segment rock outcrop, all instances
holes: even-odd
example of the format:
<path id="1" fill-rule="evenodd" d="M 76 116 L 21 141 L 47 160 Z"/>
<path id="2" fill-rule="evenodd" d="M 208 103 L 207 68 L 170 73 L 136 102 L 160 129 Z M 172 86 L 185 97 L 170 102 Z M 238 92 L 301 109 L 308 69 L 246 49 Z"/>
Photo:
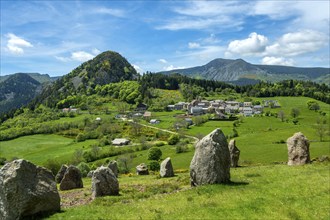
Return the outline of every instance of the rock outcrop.
<path id="1" fill-rule="evenodd" d="M 296 133 L 291 137 L 287 139 L 288 155 L 288 165 L 304 165 L 302 164 L 310 163 L 309 142 L 307 138 L 301 132 L 297 132 L 299 133 Z"/>
<path id="2" fill-rule="evenodd" d="M 236 141 L 234 139 L 230 141 L 228 146 L 230 154 L 231 163 L 231 167 L 237 167 L 238 165 L 239 158 L 240 154 L 240 150 L 238 149 L 236 145 Z"/>
<path id="3" fill-rule="evenodd" d="M 55 177 L 56 183 L 60 183 L 61 182 L 68 167 L 68 166 L 63 164 L 58 172 Z"/>
<path id="4" fill-rule="evenodd" d="M 72 165 L 70 165 L 67 169 L 62 180 L 60 184 L 60 190 L 68 190 L 78 188 L 83 188 L 83 185 L 81 171 L 76 167 Z"/>
<path id="5" fill-rule="evenodd" d="M 220 128 L 213 131 L 197 143 L 195 149 L 195 153 L 190 165 L 190 175 L 191 185 L 194 186 L 209 184 L 227 183 L 230 182 L 230 155 L 226 138 Z"/>
<path id="6" fill-rule="evenodd" d="M 142 163 L 136 167 L 136 171 L 137 175 L 149 175 L 149 173 L 147 165 L 144 163 Z"/>
<path id="7" fill-rule="evenodd" d="M 161 163 L 160 168 L 160 176 L 163 177 L 173 177 L 174 175 L 173 167 L 171 161 L 170 157 L 167 158 Z"/>
<path id="8" fill-rule="evenodd" d="M 9 220 L 13 220 L 32 217 L 36 214 L 47 212 L 55 212 L 60 210 L 60 197 L 56 185 L 55 179 L 52 172 L 42 167 L 37 166 L 30 162 L 21 159 L 5 164 L 0 171 L 0 219 Z"/>
<path id="9" fill-rule="evenodd" d="M 108 165 L 108 166 L 112 171 L 116 177 L 117 179 L 118 177 L 118 172 L 119 174 L 117 161 L 110 161 Z"/>
<path id="10" fill-rule="evenodd" d="M 117 179 L 115 175 L 112 170 L 108 167 L 103 167 L 103 166 L 98 168 L 93 172 L 92 183 L 92 196 L 93 198 L 98 197 L 110 195 L 118 195 L 119 193 L 119 184 Z"/>

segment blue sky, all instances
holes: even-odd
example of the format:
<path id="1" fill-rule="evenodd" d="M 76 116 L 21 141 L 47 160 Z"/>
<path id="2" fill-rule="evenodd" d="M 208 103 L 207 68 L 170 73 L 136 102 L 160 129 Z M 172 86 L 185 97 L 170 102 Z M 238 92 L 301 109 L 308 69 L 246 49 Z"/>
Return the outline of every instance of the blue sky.
<path id="1" fill-rule="evenodd" d="M 216 58 L 242 59 L 255 64 L 266 64 L 311 67 L 330 67 L 329 52 L 329 1 L 183 1 L 78 1 L 9 1 L 1 0 L 1 75 L 5 75 L 20 72 L 33 72 L 46 73 L 52 76 L 57 76 L 66 74 L 83 62 L 92 58 L 103 51 L 110 50 L 118 52 L 128 60 L 139 72 L 152 71 L 152 72 L 203 65 Z"/>

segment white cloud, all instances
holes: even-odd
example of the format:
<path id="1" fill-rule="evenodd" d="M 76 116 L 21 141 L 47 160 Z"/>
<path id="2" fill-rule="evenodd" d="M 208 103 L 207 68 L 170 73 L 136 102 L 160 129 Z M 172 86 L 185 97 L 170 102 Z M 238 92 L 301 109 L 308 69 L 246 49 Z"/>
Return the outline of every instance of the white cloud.
<path id="1" fill-rule="evenodd" d="M 33 45 L 29 42 L 25 40 L 24 39 L 19 37 L 14 34 L 10 33 L 9 32 L 6 36 L 8 39 L 7 44 L 7 48 L 11 53 L 16 54 L 22 54 L 24 53 L 24 49 L 23 48 L 29 47 L 33 47 Z"/>
<path id="2" fill-rule="evenodd" d="M 135 64 L 132 64 L 132 65 L 137 72 L 139 73 L 143 73 L 144 71 L 141 67 Z"/>
<path id="3" fill-rule="evenodd" d="M 101 53 L 101 51 L 96 48 L 95 47 L 92 51 L 92 54 L 97 55 Z"/>
<path id="4" fill-rule="evenodd" d="M 123 17 L 125 16 L 125 12 L 124 10 L 116 9 L 109 8 L 105 7 L 99 7 L 101 8 L 97 8 L 93 10 L 94 13 L 101 14 L 111 15 L 117 17 Z"/>
<path id="5" fill-rule="evenodd" d="M 189 41 L 188 46 L 190 49 L 195 49 L 200 47 L 200 44 L 195 42 L 190 42 Z"/>
<path id="6" fill-rule="evenodd" d="M 235 40 L 230 42 L 227 49 L 227 54 L 238 54 L 243 56 L 246 55 L 260 55 L 265 49 L 268 43 L 268 38 L 262 35 L 256 34 L 258 33 L 252 32 L 247 39 L 239 40 Z"/>
<path id="7" fill-rule="evenodd" d="M 71 59 L 74 60 L 82 62 L 84 62 L 94 58 L 95 56 L 87 52 L 83 51 L 78 51 L 71 53 Z"/>
<path id="8" fill-rule="evenodd" d="M 165 64 L 168 63 L 167 60 L 163 59 L 159 59 L 158 62 Z"/>
<path id="9" fill-rule="evenodd" d="M 284 34 L 278 41 L 273 44 L 266 47 L 265 53 L 268 55 L 282 56 L 283 54 L 286 56 L 296 56 L 298 55 L 316 51 L 330 43 L 329 42 L 329 37 L 324 34 L 323 33 L 311 30 L 306 30 L 302 31 Z"/>
<path id="10" fill-rule="evenodd" d="M 176 69 L 183 69 L 187 67 L 182 66 L 174 67 L 176 66 L 170 65 L 165 67 L 164 66 L 163 70 L 168 71 L 170 71 Z"/>
<path id="11" fill-rule="evenodd" d="M 56 59 L 63 62 L 68 62 L 72 60 L 68 57 L 56 56 L 55 57 Z"/>
<path id="12" fill-rule="evenodd" d="M 293 66 L 294 64 L 294 63 L 293 59 L 287 59 L 283 57 L 271 57 L 267 56 L 262 59 L 262 64 L 267 65 L 278 65 L 289 66 Z"/>

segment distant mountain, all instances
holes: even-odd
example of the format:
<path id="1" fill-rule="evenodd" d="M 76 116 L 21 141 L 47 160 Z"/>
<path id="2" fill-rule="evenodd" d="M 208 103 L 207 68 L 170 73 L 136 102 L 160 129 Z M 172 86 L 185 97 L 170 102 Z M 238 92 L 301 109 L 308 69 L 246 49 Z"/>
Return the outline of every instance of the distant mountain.
<path id="1" fill-rule="evenodd" d="M 0 114 L 8 111 L 12 109 L 18 108 L 26 104 L 34 98 L 40 93 L 42 88 L 42 84 L 27 74 L 21 73 L 16 73 L 7 77 L 4 81 L 0 82 Z"/>
<path id="2" fill-rule="evenodd" d="M 183 69 L 179 69 L 163 72 L 161 72 L 165 74 L 178 73 L 192 77 L 213 80 L 229 82 L 242 85 L 245 84 L 252 84 L 257 82 L 260 80 L 274 82 L 280 81 L 288 79 L 307 80 L 318 82 L 323 82 L 325 83 L 330 82 L 330 68 L 313 68 L 291 67 L 287 66 L 265 65 L 257 65 L 251 64 L 241 59 L 232 60 L 230 59 L 223 59 L 219 58 L 211 61 L 205 65 L 189 68 Z"/>
<path id="3" fill-rule="evenodd" d="M 18 73 L 20 74 L 24 74 L 28 75 L 34 79 L 41 83 L 47 83 L 52 82 L 59 78 L 60 77 L 51 77 L 47 74 L 33 73 Z M 3 76 L 0 76 L 0 82 L 2 82 L 9 78 L 12 75 L 7 75 Z"/>
<path id="4" fill-rule="evenodd" d="M 58 101 L 65 99 L 69 96 L 72 96 L 90 95 L 97 85 L 103 85 L 115 82 L 118 82 L 126 80 L 132 80 L 138 77 L 138 74 L 132 65 L 123 57 L 119 53 L 111 51 L 107 51 L 100 54 L 91 60 L 85 62 L 66 75 L 57 80 L 51 85 L 47 86 L 39 96 L 35 99 L 33 104 L 43 103 L 50 107 L 55 107 Z"/>

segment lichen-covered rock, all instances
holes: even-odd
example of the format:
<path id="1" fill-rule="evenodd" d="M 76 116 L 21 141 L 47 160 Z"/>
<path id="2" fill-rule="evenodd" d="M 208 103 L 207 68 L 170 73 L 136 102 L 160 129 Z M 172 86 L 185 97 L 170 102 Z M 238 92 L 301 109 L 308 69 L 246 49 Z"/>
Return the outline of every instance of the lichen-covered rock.
<path id="1" fill-rule="evenodd" d="M 88 172 L 87 176 L 88 178 L 92 178 L 93 174 L 95 170 L 92 170 Z"/>
<path id="2" fill-rule="evenodd" d="M 76 167 L 72 165 L 70 165 L 67 169 L 62 180 L 60 184 L 60 190 L 68 190 L 78 188 L 83 188 L 83 185 L 81 171 Z"/>
<path id="3" fill-rule="evenodd" d="M 195 153 L 190 165 L 190 175 L 191 185 L 194 186 L 209 184 L 227 183 L 230 182 L 230 155 L 226 138 L 220 128 L 213 131 L 197 143 L 195 149 Z"/>
<path id="4" fill-rule="evenodd" d="M 68 166 L 63 164 L 58 172 L 55 177 L 56 182 L 59 183 L 61 182 L 68 167 Z"/>
<path id="5" fill-rule="evenodd" d="M 9 220 L 13 220 L 31 217 L 36 214 L 47 212 L 55 212 L 60 210 L 60 197 L 56 185 L 54 175 L 48 170 L 42 167 L 37 166 L 25 160 L 20 159 L 6 164 L 0 169 L 0 219 Z"/>
<path id="6" fill-rule="evenodd" d="M 103 166 L 98 168 L 93 172 L 92 183 L 92 196 L 93 198 L 98 197 L 110 195 L 118 195 L 119 193 L 119 184 L 117 179 L 115 175 L 112 170 L 108 167 L 103 167 Z"/>
<path id="7" fill-rule="evenodd" d="M 119 174 L 117 161 L 110 161 L 108 165 L 109 169 L 110 168 L 117 178 L 118 178 L 118 172 Z"/>
<path id="8" fill-rule="evenodd" d="M 288 155 L 288 165 L 304 165 L 302 164 L 310 163 L 309 142 L 307 138 L 301 132 L 297 132 L 299 133 L 296 133 L 291 137 L 287 139 Z"/>
<path id="9" fill-rule="evenodd" d="M 234 139 L 230 141 L 228 146 L 230 154 L 231 164 L 232 167 L 237 167 L 238 165 L 239 158 L 240 154 L 240 150 L 238 149 L 236 145 L 236 141 Z"/>
<path id="10" fill-rule="evenodd" d="M 149 175 L 149 173 L 147 165 L 144 163 L 142 163 L 136 167 L 136 171 L 137 175 Z"/>
<path id="11" fill-rule="evenodd" d="M 160 176 L 163 177 L 173 177 L 174 175 L 173 167 L 171 161 L 170 157 L 166 158 L 161 164 L 160 169 Z"/>

